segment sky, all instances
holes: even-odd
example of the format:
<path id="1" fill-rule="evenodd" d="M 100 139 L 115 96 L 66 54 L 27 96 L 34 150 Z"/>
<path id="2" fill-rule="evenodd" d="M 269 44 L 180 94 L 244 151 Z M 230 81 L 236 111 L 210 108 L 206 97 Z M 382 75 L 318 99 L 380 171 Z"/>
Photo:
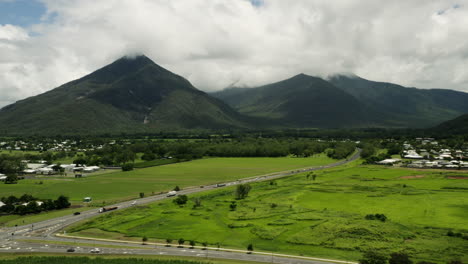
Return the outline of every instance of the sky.
<path id="1" fill-rule="evenodd" d="M 366 79 L 397 83 L 408 87 L 453 89 L 468 92 L 468 0 L 422 0 L 400 1 L 366 0 L 161 0 L 0 0 L 0 107 L 24 98 L 42 93 L 87 74 L 125 55 L 144 54 L 160 65 L 186 78 L 200 90 L 213 91 L 232 86 L 252 87 L 282 80 L 300 73 L 324 77 L 339 73 L 353 73 Z"/>

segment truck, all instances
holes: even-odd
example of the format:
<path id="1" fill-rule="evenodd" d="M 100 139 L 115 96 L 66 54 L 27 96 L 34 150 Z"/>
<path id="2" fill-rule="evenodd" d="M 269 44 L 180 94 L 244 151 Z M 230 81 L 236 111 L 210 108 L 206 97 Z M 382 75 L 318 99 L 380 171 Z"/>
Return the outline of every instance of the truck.
<path id="1" fill-rule="evenodd" d="M 99 213 L 100 213 L 106 212 L 118 209 L 118 207 L 104 207 L 99 209 Z"/>
<path id="2" fill-rule="evenodd" d="M 176 196 L 177 194 L 177 192 L 175 191 L 171 191 L 167 193 L 167 197 Z"/>

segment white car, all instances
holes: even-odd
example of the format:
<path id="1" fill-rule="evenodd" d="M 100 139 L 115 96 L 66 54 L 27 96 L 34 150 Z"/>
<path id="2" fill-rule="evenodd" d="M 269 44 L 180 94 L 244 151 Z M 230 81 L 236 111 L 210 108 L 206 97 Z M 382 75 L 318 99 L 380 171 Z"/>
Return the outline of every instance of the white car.
<path id="1" fill-rule="evenodd" d="M 90 250 L 90 253 L 100 253 L 100 249 L 98 248 L 94 248 Z"/>
<path id="2" fill-rule="evenodd" d="M 137 205 L 135 204 L 138 202 L 134 201 L 131 203 L 131 206 Z"/>

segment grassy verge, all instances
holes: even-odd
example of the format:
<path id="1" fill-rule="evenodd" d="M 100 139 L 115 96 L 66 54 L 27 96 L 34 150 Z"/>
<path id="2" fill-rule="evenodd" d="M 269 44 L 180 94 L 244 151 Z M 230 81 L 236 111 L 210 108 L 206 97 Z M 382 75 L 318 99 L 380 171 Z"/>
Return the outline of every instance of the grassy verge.
<path id="1" fill-rule="evenodd" d="M 69 258 L 69 262 L 60 262 L 66 264 L 76 263 L 76 257 L 82 256 L 81 257 L 85 256 L 94 259 L 98 258 L 103 259 L 129 259 L 129 255 L 99 255 L 98 257 L 87 254 L 74 254 L 71 256 L 68 254 L 62 254 L 40 253 L 0 253 L 0 261 L 5 260 L 16 260 L 20 257 L 65 257 Z M 207 263 L 218 264 L 259 264 L 259 262 L 246 261 L 232 260 L 219 259 L 211 258 L 205 258 L 174 256 L 138 256 L 138 258 L 132 258 L 135 259 L 153 260 L 170 261 L 175 260 L 186 261 L 190 261 Z M 125 264 L 130 264 L 133 262 L 128 262 Z"/>

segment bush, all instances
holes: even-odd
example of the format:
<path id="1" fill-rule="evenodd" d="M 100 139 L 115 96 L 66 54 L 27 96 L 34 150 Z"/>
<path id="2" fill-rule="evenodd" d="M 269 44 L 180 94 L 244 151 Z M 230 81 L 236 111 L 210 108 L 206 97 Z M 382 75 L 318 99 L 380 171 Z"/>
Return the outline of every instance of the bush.
<path id="1" fill-rule="evenodd" d="M 189 198 L 185 195 L 181 195 L 179 196 L 175 199 L 172 201 L 178 205 L 183 205 L 187 203 L 188 199 Z"/>
<path id="2" fill-rule="evenodd" d="M 363 258 L 359 260 L 359 263 L 362 264 L 387 264 L 387 256 L 382 253 L 375 251 L 368 251 L 363 254 Z"/>
<path id="3" fill-rule="evenodd" d="M 390 255 L 389 264 L 411 264 L 413 263 L 409 258 L 408 254 L 404 253 L 393 253 Z"/>
<path id="4" fill-rule="evenodd" d="M 251 189 L 251 186 L 248 184 L 239 184 L 241 185 L 237 185 L 236 191 L 235 193 L 236 199 L 243 199 L 248 196 L 249 193 Z"/>
<path id="5" fill-rule="evenodd" d="M 237 207 L 237 203 L 234 201 L 233 200 L 229 206 L 231 211 L 235 211 Z"/>
<path id="6" fill-rule="evenodd" d="M 368 220 L 379 220 L 383 222 L 384 222 L 388 219 L 387 218 L 384 214 L 369 214 L 365 216 L 365 219 Z"/>
<path id="7" fill-rule="evenodd" d="M 132 171 L 134 168 L 134 164 L 132 163 L 125 163 L 127 164 L 123 164 L 122 167 L 122 171 Z"/>

